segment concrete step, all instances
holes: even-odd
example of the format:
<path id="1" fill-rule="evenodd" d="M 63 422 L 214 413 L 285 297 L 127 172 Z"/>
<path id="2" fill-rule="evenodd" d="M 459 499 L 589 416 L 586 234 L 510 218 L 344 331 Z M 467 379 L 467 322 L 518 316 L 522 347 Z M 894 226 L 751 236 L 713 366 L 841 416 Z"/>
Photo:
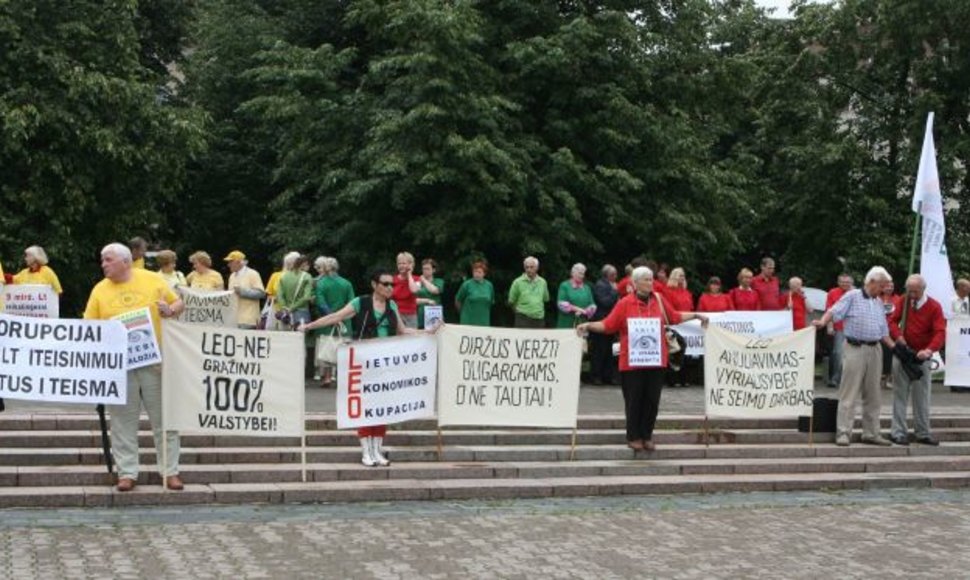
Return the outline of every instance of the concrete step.
<path id="1" fill-rule="evenodd" d="M 6 431 L 97 431 L 101 428 L 93 408 L 90 412 L 78 413 L 0 413 L 0 434 Z M 737 430 L 760 429 L 797 430 L 797 421 L 789 419 L 730 419 L 710 418 L 706 425 L 708 429 Z M 662 414 L 658 417 L 657 430 L 703 430 L 705 426 L 704 416 L 699 415 Z M 577 428 L 581 430 L 597 430 L 624 429 L 625 421 L 622 413 L 579 416 Z M 320 413 L 307 413 L 306 418 L 306 430 L 311 431 L 337 431 L 336 420 L 334 414 Z M 970 415 L 941 414 L 932 416 L 932 424 L 934 428 L 970 429 Z M 436 420 L 426 419 L 388 426 L 391 431 L 437 431 Z M 444 432 L 473 430 L 480 431 L 536 431 L 536 429 L 510 429 L 506 427 L 445 427 Z M 150 428 L 147 417 L 143 416 L 140 429 L 147 432 Z M 888 415 L 881 418 L 882 427 L 888 428 L 891 420 Z M 857 419 L 855 427 L 860 427 Z"/>
<path id="2" fill-rule="evenodd" d="M 311 463 L 306 466 L 306 481 L 364 481 L 390 479 L 408 479 L 433 481 L 449 479 L 525 479 L 579 477 L 659 476 L 727 474 L 838 473 L 929 472 L 970 471 L 970 456 L 910 455 L 883 457 L 823 457 L 767 459 L 722 459 L 579 461 L 553 462 L 399 462 L 387 468 L 368 468 L 356 463 L 329 464 Z M 282 464 L 192 464 L 180 466 L 185 483 L 202 484 L 231 483 L 271 483 L 300 482 L 304 471 L 299 463 Z M 65 465 L 67 466 L 0 467 L 0 487 L 47 487 L 108 485 L 114 480 L 100 465 Z M 141 467 L 140 483 L 159 485 L 161 481 L 154 466 Z"/>
<path id="3" fill-rule="evenodd" d="M 655 432 L 655 441 L 659 444 L 709 443 L 714 444 L 732 443 L 745 444 L 796 443 L 809 444 L 809 434 L 791 430 L 757 429 L 719 429 L 707 431 L 666 429 Z M 444 445 L 569 445 L 573 434 L 571 430 L 520 431 L 515 430 L 454 430 L 442 433 L 441 440 Z M 0 432 L 0 453 L 5 448 L 31 447 L 36 448 L 101 448 L 101 431 L 81 430 L 37 431 L 31 430 L 21 431 L 10 430 Z M 250 447 L 300 446 L 300 439 L 291 437 L 219 436 L 186 434 L 181 436 L 181 444 L 186 447 Z M 349 431 L 310 431 L 306 435 L 308 447 L 352 446 L 357 445 L 356 433 Z M 625 431 L 617 429 L 581 430 L 576 432 L 577 445 L 621 444 L 625 442 Z M 399 430 L 391 433 L 388 439 L 398 446 L 435 446 L 438 442 L 437 431 Z M 970 441 L 970 429 L 957 429 L 941 428 L 933 432 L 941 441 Z M 144 431 L 139 434 L 140 447 L 152 447 L 153 440 L 150 432 Z M 814 442 L 833 442 L 833 433 L 818 433 L 813 435 Z"/>
<path id="4" fill-rule="evenodd" d="M 970 483 L 970 471 L 916 473 L 889 471 L 883 472 L 842 473 L 666 475 L 633 475 L 610 477 L 575 477 L 520 479 L 449 479 L 435 480 L 395 479 L 364 481 L 187 484 L 182 492 L 166 491 L 155 485 L 140 486 L 131 492 L 120 493 L 110 486 L 0 487 L 0 508 L 25 507 L 114 507 L 130 505 L 169 505 L 255 503 L 287 503 L 459 499 L 492 499 L 729 492 L 860 489 L 931 487 L 946 488 L 967 487 Z"/>
<path id="5" fill-rule="evenodd" d="M 830 443 L 818 443 L 812 446 L 802 443 L 737 444 L 662 444 L 650 456 L 655 459 L 792 458 L 821 457 L 894 457 L 913 455 L 970 455 L 970 441 L 944 442 L 939 448 L 914 444 L 908 447 L 878 447 L 856 444 L 850 447 L 838 447 Z M 445 445 L 440 460 L 450 462 L 569 461 L 572 449 L 566 445 Z M 186 446 L 181 449 L 180 461 L 182 465 L 205 464 L 258 464 L 299 463 L 303 450 L 296 446 L 192 447 Z M 0 466 L 98 465 L 102 463 L 101 448 L 42 448 L 23 447 L 0 449 Z M 577 445 L 573 459 L 585 461 L 634 459 L 637 455 L 623 444 Z M 307 463 L 357 463 L 360 456 L 359 446 L 306 447 Z M 439 460 L 436 446 L 398 446 L 391 440 L 386 448 L 389 456 L 397 462 L 429 462 Z M 141 464 L 155 464 L 156 451 L 143 446 L 140 456 Z"/>

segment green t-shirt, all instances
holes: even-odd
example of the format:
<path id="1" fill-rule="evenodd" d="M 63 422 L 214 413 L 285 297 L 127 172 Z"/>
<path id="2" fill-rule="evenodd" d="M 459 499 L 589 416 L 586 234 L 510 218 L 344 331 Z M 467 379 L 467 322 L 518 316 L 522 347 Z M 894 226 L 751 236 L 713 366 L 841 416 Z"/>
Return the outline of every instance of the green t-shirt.
<path id="1" fill-rule="evenodd" d="M 418 299 L 430 299 L 436 304 L 440 305 L 444 290 L 444 280 L 441 278 L 433 278 L 432 283 L 438 290 L 438 294 L 431 294 L 422 282 L 419 290 L 416 294 Z M 420 304 L 417 311 L 418 321 L 418 329 L 424 329 L 424 310 L 425 306 L 424 304 Z"/>
<path id="2" fill-rule="evenodd" d="M 391 336 L 391 332 L 390 317 L 383 317 L 383 312 L 379 313 L 375 311 L 374 313 L 375 317 L 379 319 L 380 323 L 377 327 L 377 337 L 380 338 Z M 356 296 L 351 302 L 352 307 L 355 313 L 359 313 L 361 298 Z M 389 308 L 399 317 L 397 305 L 392 299 L 387 302 Z"/>
<path id="3" fill-rule="evenodd" d="M 570 280 L 566 280 L 560 284 L 557 297 L 557 310 L 558 314 L 557 323 L 557 328 L 571 328 L 577 324 L 577 318 L 575 314 L 571 313 L 564 313 L 559 307 L 559 303 L 563 302 L 567 302 L 577 307 L 585 309 L 594 303 L 592 291 L 589 285 L 584 284 L 577 288 L 573 287 Z"/>
<path id="4" fill-rule="evenodd" d="M 545 319 L 545 305 L 550 299 L 547 283 L 543 277 L 537 275 L 535 279 L 530 281 L 527 275 L 523 274 L 514 280 L 510 288 L 508 302 L 513 307 L 514 311 L 533 319 Z"/>
<path id="5" fill-rule="evenodd" d="M 456 302 L 461 303 L 460 323 L 465 325 L 490 326 L 491 307 L 494 303 L 495 294 L 492 282 L 484 279 L 479 281 L 472 278 L 464 281 L 456 296 Z"/>
<path id="6" fill-rule="evenodd" d="M 325 304 L 328 306 L 331 312 L 336 312 L 354 300 L 354 289 L 351 283 L 344 278 L 336 274 L 332 274 L 323 277 L 318 280 L 315 288 L 315 296 L 318 306 Z M 351 324 L 349 319 L 342 323 L 345 334 L 350 334 L 351 330 Z M 328 334 L 332 332 L 331 327 L 321 329 L 321 334 Z"/>

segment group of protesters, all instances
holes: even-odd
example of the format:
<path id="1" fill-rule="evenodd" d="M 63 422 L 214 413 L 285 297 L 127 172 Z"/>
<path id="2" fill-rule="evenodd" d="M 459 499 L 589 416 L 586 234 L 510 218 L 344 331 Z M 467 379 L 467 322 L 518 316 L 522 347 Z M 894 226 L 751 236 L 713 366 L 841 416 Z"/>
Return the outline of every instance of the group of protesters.
<path id="1" fill-rule="evenodd" d="M 293 330 L 311 333 L 337 332 L 359 340 L 434 331 L 425 327 L 423 308 L 441 304 L 445 286 L 434 259 L 422 259 L 420 276 L 415 273 L 416 259 L 409 252 L 398 253 L 395 270 L 376 268 L 369 277 L 370 292 L 356 297 L 352 283 L 340 275 L 337 258 L 322 256 L 312 262 L 317 276 L 310 275 L 310 258 L 295 251 L 284 255 L 281 269 L 272 274 L 264 287 L 260 274 L 248 266 L 246 253 L 234 249 L 223 258 L 228 270 L 228 281 L 213 266 L 211 255 L 199 250 L 188 257 L 193 269 L 187 276 L 177 270 L 177 254 L 166 249 L 156 254 L 157 273 L 145 269 L 146 241 L 136 237 L 127 244 L 111 243 L 101 250 L 102 281 L 92 289 L 83 317 L 103 320 L 147 306 L 159 336 L 160 318 L 177 317 L 184 309 L 177 287 L 206 291 L 230 290 L 238 296 L 238 326 L 248 329 Z M 794 276 L 782 290 L 772 258 L 763 258 L 758 275 L 746 268 L 740 269 L 737 286 L 726 293 L 718 277 L 710 277 L 703 294 L 695 299 L 688 289 L 684 269 L 667 267 L 641 257 L 632 260 L 620 280 L 616 266 L 604 265 L 595 284 L 587 284 L 585 264 L 575 264 L 556 294 L 556 328 L 573 328 L 590 339 L 591 375 L 595 381 L 611 382 L 617 369 L 625 403 L 627 445 L 635 451 L 652 452 L 656 447 L 652 437 L 669 360 L 669 340 L 662 339 L 659 359 L 646 365 L 630 361 L 629 320 L 640 318 L 658 318 L 661 338 L 669 327 L 694 318 L 707 326 L 710 313 L 734 310 L 790 310 L 796 331 L 808 325 L 808 310 L 801 280 Z M 912 394 L 916 443 L 938 445 L 929 428 L 930 358 L 943 347 L 945 328 L 942 306 L 926 294 L 926 282 L 917 274 L 906 279 L 905 293 L 896 297 L 890 288 L 892 280 L 884 268 L 874 267 L 866 274 L 864 288 L 855 290 L 851 276 L 842 275 L 828 295 L 825 314 L 813 324 L 833 337 L 827 384 L 841 389 L 836 444 L 849 445 L 857 400 L 863 403 L 862 442 L 877 445 L 907 445 L 906 405 Z M 152 423 L 156 447 L 167 438 L 167 464 L 158 466 L 169 490 L 184 488 L 178 473 L 178 433 L 161 433 L 161 380 L 159 364 L 129 372 L 127 404 L 111 409 L 114 454 L 118 464 L 118 490 L 133 490 L 138 477 L 138 417 L 143 405 Z M 516 328 L 544 329 L 550 293 L 534 256 L 523 260 L 523 274 L 513 281 L 507 293 Z M 461 324 L 489 326 L 496 297 L 485 260 L 478 260 L 455 294 Z M 42 248 L 33 245 L 25 251 L 26 268 L 8 280 L 16 284 L 50 284 L 59 294 L 62 290 Z M 382 449 L 386 426 L 359 429 L 363 465 L 384 466 L 390 464 Z M 888 440 L 879 433 L 880 383 L 890 373 L 895 394 L 892 430 Z M 968 316 L 970 281 L 959 280 L 951 310 Z M 332 381 L 333 368 L 322 367 L 323 382 Z M 618 355 L 614 358 L 612 342 L 619 335 Z"/>

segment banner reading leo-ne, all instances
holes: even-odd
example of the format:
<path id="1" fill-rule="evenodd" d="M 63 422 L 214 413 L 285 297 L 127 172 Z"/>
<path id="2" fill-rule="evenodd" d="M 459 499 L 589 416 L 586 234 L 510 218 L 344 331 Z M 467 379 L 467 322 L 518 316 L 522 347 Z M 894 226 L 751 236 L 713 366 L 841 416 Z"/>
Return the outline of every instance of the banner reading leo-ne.
<path id="1" fill-rule="evenodd" d="M 20 399 L 44 402 L 102 404 L 122 404 L 126 403 L 127 385 L 126 361 L 128 344 L 127 331 L 120 322 L 64 319 L 46 319 L 0 314 L 0 398 Z"/>
<path id="2" fill-rule="evenodd" d="M 238 299 L 235 293 L 230 291 L 204 291 L 182 287 L 177 290 L 185 305 L 184 311 L 179 315 L 178 320 L 184 323 L 221 327 L 226 326 L 235 326 L 237 322 L 237 309 Z"/>
<path id="3" fill-rule="evenodd" d="M 39 284 L 19 285 L 15 284 L 2 286 L 3 295 L 0 301 L 0 310 L 6 314 L 19 316 L 43 318 L 59 318 L 59 298 L 56 292 L 50 286 Z"/>
<path id="4" fill-rule="evenodd" d="M 253 331 L 233 328 L 212 328 L 165 320 L 162 331 L 165 356 L 162 365 L 163 410 L 166 429 L 185 432 L 222 435 L 273 436 L 302 436 L 304 432 L 304 337 L 302 333 Z"/>
<path id="5" fill-rule="evenodd" d="M 422 334 L 360 341 L 341 346 L 337 353 L 337 390 L 336 397 L 337 427 L 341 429 L 400 423 L 405 421 L 433 417 L 438 360 L 436 342 L 433 336 Z"/>
<path id="6" fill-rule="evenodd" d="M 732 333 L 712 324 L 707 328 L 705 364 L 705 414 L 712 417 L 747 418 L 794 418 L 812 413 L 814 384 L 815 329 L 811 327 L 782 336 L 757 338 Z"/>
<path id="7" fill-rule="evenodd" d="M 583 342 L 572 329 L 552 330 L 531 330 L 452 325 L 447 325 L 438 331 L 440 365 L 439 372 L 438 412 L 440 425 L 517 426 L 575 428 L 577 417 Z"/>
<path id="8" fill-rule="evenodd" d="M 791 312 L 786 310 L 780 311 L 734 311 L 708 314 L 710 325 L 719 327 L 734 333 L 751 336 L 764 337 L 781 336 L 792 332 L 793 328 Z M 685 356 L 705 356 L 705 333 L 699 321 L 693 320 L 677 325 L 672 326 L 685 338 L 686 344 Z"/>
<path id="9" fill-rule="evenodd" d="M 947 322 L 946 352 L 945 385 L 950 386 L 970 386 L 970 318 L 964 317 L 954 317 Z"/>

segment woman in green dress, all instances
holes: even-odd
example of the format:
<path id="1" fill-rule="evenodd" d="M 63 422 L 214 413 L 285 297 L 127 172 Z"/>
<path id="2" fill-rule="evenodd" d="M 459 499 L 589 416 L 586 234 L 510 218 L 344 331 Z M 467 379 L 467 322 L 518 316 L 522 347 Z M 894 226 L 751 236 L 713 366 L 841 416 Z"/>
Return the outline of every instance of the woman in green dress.
<path id="1" fill-rule="evenodd" d="M 416 294 L 418 307 L 418 328 L 421 329 L 425 328 L 425 306 L 440 305 L 444 291 L 444 281 L 441 277 L 436 277 L 437 271 L 437 264 L 434 259 L 428 258 L 422 261 L 422 274 L 420 278 L 420 288 Z"/>
<path id="2" fill-rule="evenodd" d="M 460 325 L 490 326 L 491 310 L 495 300 L 495 295 L 492 283 L 485 278 L 488 269 L 487 264 L 483 259 L 473 263 L 471 267 L 472 278 L 464 281 L 455 297 L 455 303 L 460 315 Z"/>
<path id="3" fill-rule="evenodd" d="M 596 307 L 590 286 L 585 283 L 586 266 L 578 262 L 572 267 L 570 279 L 562 282 L 559 287 L 557 298 L 558 313 L 557 328 L 571 328 L 580 323 L 589 320 L 596 311 Z"/>

